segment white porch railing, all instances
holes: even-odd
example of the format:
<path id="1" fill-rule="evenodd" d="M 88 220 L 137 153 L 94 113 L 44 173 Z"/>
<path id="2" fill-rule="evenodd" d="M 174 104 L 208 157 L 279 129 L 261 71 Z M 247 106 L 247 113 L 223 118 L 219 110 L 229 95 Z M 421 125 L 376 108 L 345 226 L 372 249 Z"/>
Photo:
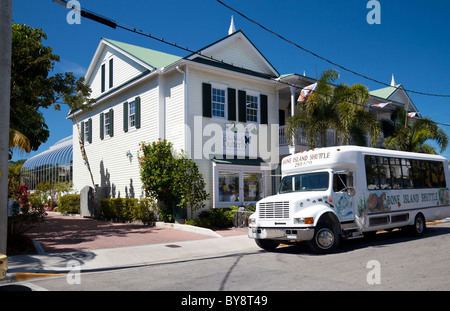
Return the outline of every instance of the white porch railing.
<path id="1" fill-rule="evenodd" d="M 289 144 L 286 133 L 286 126 L 280 126 L 279 129 L 279 145 L 282 146 L 287 145 Z M 299 129 L 295 138 L 296 138 L 296 145 L 300 145 L 307 146 L 308 144 L 307 145 L 306 132 L 301 129 Z M 330 146 L 335 145 L 335 131 L 329 129 L 328 131 L 327 129 L 327 145 Z M 318 145 L 321 145 L 320 139 L 319 137 Z"/>
<path id="2" fill-rule="evenodd" d="M 286 126 L 280 126 L 279 129 L 279 144 L 280 146 L 287 145 L 289 144 L 286 133 Z M 307 145 L 306 134 L 302 129 L 299 129 L 295 138 L 296 141 L 296 145 Z"/>

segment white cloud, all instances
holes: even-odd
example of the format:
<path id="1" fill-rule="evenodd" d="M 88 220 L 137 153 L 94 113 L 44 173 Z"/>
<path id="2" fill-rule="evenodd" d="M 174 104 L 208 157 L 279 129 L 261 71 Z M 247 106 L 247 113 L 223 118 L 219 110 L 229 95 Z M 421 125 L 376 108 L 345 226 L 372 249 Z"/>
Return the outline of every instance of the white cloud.
<path id="1" fill-rule="evenodd" d="M 84 76 L 87 70 L 88 69 L 74 62 L 66 60 L 61 60 L 60 62 L 56 64 L 55 69 L 59 72 L 71 72 L 76 76 Z"/>

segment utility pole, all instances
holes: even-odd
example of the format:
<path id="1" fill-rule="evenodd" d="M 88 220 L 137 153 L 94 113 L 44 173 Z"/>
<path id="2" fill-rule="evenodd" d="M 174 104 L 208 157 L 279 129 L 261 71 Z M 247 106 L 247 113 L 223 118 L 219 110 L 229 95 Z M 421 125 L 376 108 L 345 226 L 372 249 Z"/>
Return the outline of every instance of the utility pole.
<path id="1" fill-rule="evenodd" d="M 8 171 L 9 149 L 10 105 L 11 62 L 12 22 L 12 0 L 0 0 L 0 175 L 0 253 L 6 254 L 7 246 L 7 230 L 8 208 Z"/>

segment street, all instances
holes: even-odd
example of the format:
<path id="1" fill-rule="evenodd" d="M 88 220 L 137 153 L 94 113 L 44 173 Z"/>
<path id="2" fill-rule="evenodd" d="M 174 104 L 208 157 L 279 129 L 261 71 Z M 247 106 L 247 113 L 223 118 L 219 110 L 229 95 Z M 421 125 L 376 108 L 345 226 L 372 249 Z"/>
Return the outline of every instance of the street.
<path id="1" fill-rule="evenodd" d="M 450 290 L 450 222 L 429 226 L 425 234 L 419 238 L 414 238 L 401 231 L 379 233 L 374 237 L 358 239 L 343 242 L 337 253 L 323 256 L 313 254 L 306 245 L 282 246 L 271 252 L 263 251 L 254 246 L 243 252 L 206 258 L 184 258 L 174 262 L 111 270 L 56 276 L 0 285 L 0 290 L 5 290 L 12 286 L 19 290 L 98 291 L 274 291 L 305 291 L 328 290 L 345 291 L 349 290 L 376 291 L 446 290 Z"/>

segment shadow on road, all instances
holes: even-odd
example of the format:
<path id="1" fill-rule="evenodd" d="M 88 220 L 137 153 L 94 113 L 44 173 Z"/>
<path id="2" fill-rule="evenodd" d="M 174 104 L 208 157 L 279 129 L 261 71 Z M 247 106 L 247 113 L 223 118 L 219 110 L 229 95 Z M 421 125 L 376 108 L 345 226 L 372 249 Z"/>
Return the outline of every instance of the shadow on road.
<path id="1" fill-rule="evenodd" d="M 360 249 L 371 247 L 382 247 L 418 239 L 425 239 L 443 235 L 450 234 L 450 227 L 446 227 L 430 226 L 422 236 L 418 237 L 413 237 L 405 230 L 398 230 L 387 232 L 379 232 L 374 235 L 356 239 L 341 241 L 340 245 L 336 253 L 345 253 Z M 294 244 L 280 247 L 270 252 L 278 253 L 293 254 L 299 254 L 315 256 L 321 256 L 314 253 L 305 242 L 302 242 Z"/>

